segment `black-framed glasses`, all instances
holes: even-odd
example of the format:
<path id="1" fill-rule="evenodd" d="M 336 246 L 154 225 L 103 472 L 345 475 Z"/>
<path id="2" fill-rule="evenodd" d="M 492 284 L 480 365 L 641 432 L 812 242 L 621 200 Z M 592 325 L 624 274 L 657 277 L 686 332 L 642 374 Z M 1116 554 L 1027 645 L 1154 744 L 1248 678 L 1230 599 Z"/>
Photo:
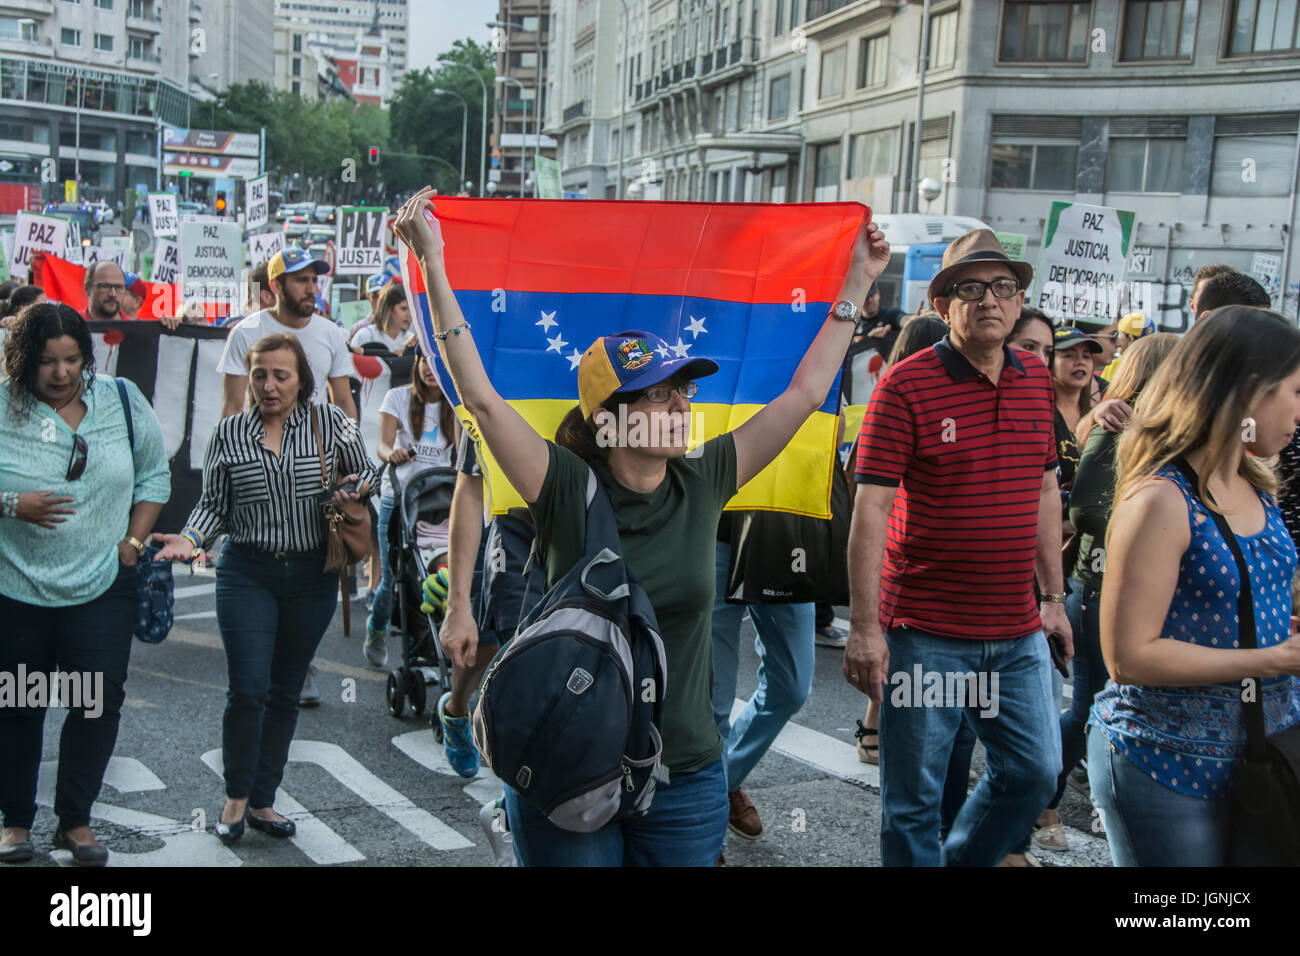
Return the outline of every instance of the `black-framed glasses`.
<path id="1" fill-rule="evenodd" d="M 121 293 L 125 291 L 126 287 L 123 283 L 97 282 L 93 284 L 93 288 L 101 292 L 110 292 Z"/>
<path id="2" fill-rule="evenodd" d="M 66 474 L 66 481 L 74 481 L 79 479 L 84 472 L 86 466 L 88 454 L 88 444 L 85 438 L 80 435 L 74 433 L 74 441 L 73 450 Z"/>
<path id="3" fill-rule="evenodd" d="M 1000 278 L 989 282 L 977 280 L 966 280 L 950 286 L 948 292 L 965 301 L 981 301 L 984 297 L 986 290 L 991 290 L 996 298 L 1005 299 L 1013 297 L 1021 289 L 1017 280 L 1010 278 Z"/>
<path id="4" fill-rule="evenodd" d="M 655 404 L 667 403 L 674 392 L 686 399 L 694 398 L 698 391 L 698 385 L 694 382 L 689 382 L 673 386 L 667 385 L 655 385 L 644 390 L 643 395 L 650 403 Z"/>

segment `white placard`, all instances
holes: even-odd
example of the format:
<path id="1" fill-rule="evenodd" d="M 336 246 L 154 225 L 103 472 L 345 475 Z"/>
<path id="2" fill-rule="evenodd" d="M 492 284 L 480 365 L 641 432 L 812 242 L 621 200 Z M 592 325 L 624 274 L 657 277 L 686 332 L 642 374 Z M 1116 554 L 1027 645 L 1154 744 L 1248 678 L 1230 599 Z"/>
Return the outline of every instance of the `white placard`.
<path id="1" fill-rule="evenodd" d="M 179 229 L 179 216 L 176 196 L 172 193 L 162 192 L 152 192 L 148 194 L 150 214 L 150 221 L 155 237 L 176 237 Z"/>
<path id="2" fill-rule="evenodd" d="M 238 225 L 230 221 L 218 222 L 182 222 L 180 226 L 180 284 L 184 300 L 208 303 L 238 303 L 243 254 L 243 239 Z"/>
<path id="3" fill-rule="evenodd" d="M 341 207 L 338 211 L 335 275 L 369 275 L 381 271 L 385 257 L 385 239 L 384 232 L 387 209 L 383 207 Z"/>
<path id="4" fill-rule="evenodd" d="M 65 253 L 70 224 L 68 220 L 19 210 L 16 217 L 12 249 L 8 261 L 10 275 L 23 279 L 31 266 L 33 253 L 43 251 L 62 257 Z"/>
<path id="5" fill-rule="evenodd" d="M 177 243 L 169 239 L 158 239 L 155 246 L 151 280 L 156 283 L 177 284 L 180 270 L 179 247 Z"/>
<path id="6" fill-rule="evenodd" d="M 248 261 L 249 268 L 255 268 L 263 263 L 267 262 L 277 253 L 283 250 L 285 244 L 283 232 L 276 231 L 251 235 L 247 237 Z"/>
<path id="7" fill-rule="evenodd" d="M 1132 239 L 1136 232 L 1136 216 L 1133 212 L 1088 204 L 1053 201 L 1044 235 L 1038 268 L 1035 272 L 1031 304 L 1057 319 L 1109 323 L 1118 311 Z"/>
<path id="8" fill-rule="evenodd" d="M 245 184 L 245 216 L 244 229 L 249 232 L 265 225 L 269 217 L 269 178 L 266 174 L 256 178 L 247 180 Z"/>

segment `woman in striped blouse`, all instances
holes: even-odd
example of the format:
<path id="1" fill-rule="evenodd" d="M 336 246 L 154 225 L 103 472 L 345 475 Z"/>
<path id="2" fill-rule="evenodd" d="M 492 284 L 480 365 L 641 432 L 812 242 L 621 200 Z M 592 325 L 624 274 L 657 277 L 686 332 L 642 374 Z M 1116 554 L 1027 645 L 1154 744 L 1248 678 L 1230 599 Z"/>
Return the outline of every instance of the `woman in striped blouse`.
<path id="1" fill-rule="evenodd" d="M 229 534 L 217 565 L 216 614 L 229 665 L 229 691 L 223 723 L 223 755 L 227 799 L 214 830 L 225 843 L 235 842 L 247 824 L 277 838 L 293 836 L 294 824 L 273 810 L 272 802 L 283 773 L 298 714 L 298 696 L 310 662 L 333 616 L 338 597 L 337 576 L 324 571 L 323 502 L 329 491 L 324 487 L 317 433 L 323 446 L 327 474 L 359 483 L 355 492 L 334 491 L 334 505 L 366 496 L 376 475 L 354 422 L 335 406 L 311 406 L 314 383 L 308 360 L 296 336 L 276 333 L 256 341 L 246 355 L 251 407 L 219 422 L 206 450 L 202 494 L 180 535 L 161 535 L 166 544 L 158 559 L 192 560 L 221 533 Z"/>

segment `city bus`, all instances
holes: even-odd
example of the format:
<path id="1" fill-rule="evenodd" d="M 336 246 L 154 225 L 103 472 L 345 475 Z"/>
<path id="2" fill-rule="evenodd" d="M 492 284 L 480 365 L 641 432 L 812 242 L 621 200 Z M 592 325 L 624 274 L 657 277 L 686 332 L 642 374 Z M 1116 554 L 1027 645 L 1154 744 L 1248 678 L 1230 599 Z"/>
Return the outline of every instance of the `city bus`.
<path id="1" fill-rule="evenodd" d="M 873 217 L 891 246 L 891 261 L 877 281 L 881 295 L 880 308 L 900 308 L 911 315 L 927 304 L 927 292 L 929 283 L 939 270 L 944 251 L 953 240 L 974 229 L 991 229 L 986 223 L 972 217 L 917 214 L 884 214 Z"/>

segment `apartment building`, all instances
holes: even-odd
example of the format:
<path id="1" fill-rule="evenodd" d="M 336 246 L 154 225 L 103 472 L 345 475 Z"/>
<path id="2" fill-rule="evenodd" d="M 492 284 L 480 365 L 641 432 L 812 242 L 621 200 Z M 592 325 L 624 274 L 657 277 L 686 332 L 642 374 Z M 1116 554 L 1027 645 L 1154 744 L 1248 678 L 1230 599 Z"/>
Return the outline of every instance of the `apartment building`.
<path id="1" fill-rule="evenodd" d="M 550 0 L 503 0 L 498 10 L 495 42 L 497 89 L 489 157 L 488 184 L 497 196 L 533 195 L 532 178 L 536 154 L 553 160 L 558 142 L 541 128 L 546 122 L 548 104 L 552 18 Z"/>
<path id="2" fill-rule="evenodd" d="M 267 0 L 198 0 L 200 14 L 196 26 L 202 29 L 201 53 L 193 58 L 191 74 L 209 90 L 224 90 L 233 84 L 255 81 L 272 85 L 274 8 Z"/>
<path id="3" fill-rule="evenodd" d="M 382 85 L 387 92 L 382 97 L 386 106 L 388 95 L 400 85 L 409 63 L 409 17 L 408 0 L 274 0 L 274 12 L 277 31 L 285 30 L 303 35 L 303 43 L 320 49 L 324 55 L 340 59 L 358 59 L 359 42 L 368 34 L 381 36 L 383 41 Z M 295 78 L 304 90 L 306 73 L 292 74 L 292 58 L 283 74 L 277 67 L 275 85 L 281 89 L 290 90 Z M 363 95 L 369 96 L 379 87 L 378 81 L 365 89 Z M 270 0 L 260 0 L 269 6 Z"/>

